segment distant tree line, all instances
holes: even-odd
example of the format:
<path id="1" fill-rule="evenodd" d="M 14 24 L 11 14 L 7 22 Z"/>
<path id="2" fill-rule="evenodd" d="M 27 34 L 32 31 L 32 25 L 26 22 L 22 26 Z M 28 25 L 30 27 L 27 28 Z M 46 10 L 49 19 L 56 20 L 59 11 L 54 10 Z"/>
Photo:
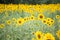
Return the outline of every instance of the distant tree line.
<path id="1" fill-rule="evenodd" d="M 60 3 L 60 0 L 0 0 L 0 4 L 11 4 L 9 3 L 18 4 L 53 4 Z"/>

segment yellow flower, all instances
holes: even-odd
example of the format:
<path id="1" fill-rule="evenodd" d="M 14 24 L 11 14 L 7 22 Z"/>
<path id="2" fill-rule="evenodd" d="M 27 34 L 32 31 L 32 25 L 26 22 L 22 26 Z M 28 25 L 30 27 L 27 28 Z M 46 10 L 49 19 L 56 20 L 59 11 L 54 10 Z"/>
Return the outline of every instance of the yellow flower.
<path id="1" fill-rule="evenodd" d="M 50 27 L 53 25 L 49 22 L 47 22 L 47 26 Z"/>
<path id="2" fill-rule="evenodd" d="M 11 21 L 9 20 L 7 20 L 6 23 L 8 25 L 10 25 Z"/>
<path id="3" fill-rule="evenodd" d="M 32 32 L 33 36 L 35 33 L 36 32 Z"/>
<path id="4" fill-rule="evenodd" d="M 54 20 L 49 21 L 51 22 L 52 25 L 54 22 Z"/>
<path id="5" fill-rule="evenodd" d="M 43 19 L 42 21 L 45 25 L 47 23 L 46 19 Z"/>
<path id="6" fill-rule="evenodd" d="M 42 40 L 43 35 L 42 32 L 38 31 L 35 33 L 35 35 L 37 40 Z"/>
<path id="7" fill-rule="evenodd" d="M 52 25 L 53 24 L 49 21 L 48 21 L 45 23 L 49 26 L 47 27 L 51 27 Z"/>
<path id="8" fill-rule="evenodd" d="M 60 40 L 60 31 L 59 29 L 56 33 L 57 36 Z"/>
<path id="9" fill-rule="evenodd" d="M 39 14 L 38 17 L 39 20 L 43 20 L 44 19 L 44 15 L 43 14 Z"/>
<path id="10" fill-rule="evenodd" d="M 4 28 L 4 24 L 0 24 L 0 28 Z"/>
<path id="11" fill-rule="evenodd" d="M 50 20 L 51 22 L 50 18 L 46 18 L 48 19 L 44 19 L 43 22 L 43 23 L 47 24 L 50 28 L 51 24 Z"/>
<path id="12" fill-rule="evenodd" d="M 10 3 L 9 5 L 5 5 L 5 10 L 12 10 L 12 5 Z"/>
<path id="13" fill-rule="evenodd" d="M 4 11 L 5 7 L 5 5 L 4 4 L 0 4 L 0 12 Z"/>
<path id="14" fill-rule="evenodd" d="M 32 40 L 35 40 L 35 38 L 32 38 Z"/>
<path id="15" fill-rule="evenodd" d="M 13 22 L 16 22 L 16 18 L 12 18 Z"/>
<path id="16" fill-rule="evenodd" d="M 60 23 L 60 20 L 57 21 Z"/>
<path id="17" fill-rule="evenodd" d="M 50 18 L 45 19 L 48 21 L 49 21 L 53 20 Z"/>
<path id="18" fill-rule="evenodd" d="M 59 19 L 60 17 L 59 15 L 56 15 L 56 19 Z"/>
<path id="19" fill-rule="evenodd" d="M 12 6 L 12 10 L 17 10 L 18 8 L 19 10 L 18 5 L 14 4 L 15 5 L 10 5 Z"/>
<path id="20" fill-rule="evenodd" d="M 35 19 L 33 15 L 32 17 L 31 15 L 30 20 L 34 20 Z"/>
<path id="21" fill-rule="evenodd" d="M 18 25 L 22 25 L 24 22 L 23 18 L 18 18 L 17 23 Z"/>
<path id="22" fill-rule="evenodd" d="M 50 33 L 48 33 L 44 35 L 44 40 L 55 40 L 54 36 Z"/>
<path id="23" fill-rule="evenodd" d="M 4 5 L 4 4 L 0 4 L 1 7 L 0 7 L 0 12 L 4 10 L 4 7 L 6 10 L 17 10 L 18 9 L 18 10 L 25 10 L 26 11 L 26 9 L 31 9 L 32 8 L 34 10 L 42 13 L 44 10 L 51 10 L 51 12 L 54 12 L 55 10 L 59 10 L 60 11 L 60 4 L 49 4 L 49 5 L 42 4 L 42 5 L 27 5 L 25 4 L 25 5 L 23 4 L 16 5 L 16 4 L 13 5 L 14 4 Z M 32 10 L 29 10 L 30 13 L 34 12 Z M 3 9 L 3 10 L 2 9 Z M 28 11 L 28 10 L 27 11 Z"/>
<path id="24" fill-rule="evenodd" d="M 54 22 L 54 20 L 50 18 L 47 18 L 46 20 L 46 24 L 49 26 L 51 26 Z"/>
<path id="25" fill-rule="evenodd" d="M 52 13 L 53 11 L 54 13 L 55 9 L 51 7 L 50 9 Z"/>
<path id="26" fill-rule="evenodd" d="M 31 19 L 29 17 L 25 17 L 24 20 L 25 22 Z"/>

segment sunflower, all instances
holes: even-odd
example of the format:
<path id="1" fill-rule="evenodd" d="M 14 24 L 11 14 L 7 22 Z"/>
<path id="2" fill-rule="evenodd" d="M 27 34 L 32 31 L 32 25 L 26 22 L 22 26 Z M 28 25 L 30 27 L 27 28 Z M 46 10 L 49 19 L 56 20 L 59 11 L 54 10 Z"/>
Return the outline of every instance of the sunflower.
<path id="1" fill-rule="evenodd" d="M 54 22 L 54 20 L 49 21 L 53 24 Z"/>
<path id="2" fill-rule="evenodd" d="M 31 15 L 30 20 L 34 20 L 34 16 L 32 16 Z"/>
<path id="3" fill-rule="evenodd" d="M 24 22 L 23 18 L 18 18 L 17 20 L 17 24 L 20 25 L 22 25 Z"/>
<path id="4" fill-rule="evenodd" d="M 57 36 L 60 40 L 60 31 L 59 29 L 56 33 Z"/>
<path id="5" fill-rule="evenodd" d="M 50 27 L 52 26 L 52 24 L 48 22 L 47 21 L 47 26 Z"/>
<path id="6" fill-rule="evenodd" d="M 32 40 L 37 40 L 34 38 L 32 38 Z"/>
<path id="7" fill-rule="evenodd" d="M 18 5 L 16 5 L 10 4 L 10 8 L 13 10 L 17 10 L 18 9 Z"/>
<path id="8" fill-rule="evenodd" d="M 35 33 L 35 35 L 37 40 L 42 40 L 43 35 L 42 32 L 38 31 Z"/>
<path id="9" fill-rule="evenodd" d="M 49 26 L 51 26 L 54 22 L 54 20 L 50 18 L 47 18 L 46 20 L 46 24 Z"/>
<path id="10" fill-rule="evenodd" d="M 42 23 L 46 24 L 46 22 L 47 22 L 45 18 L 44 20 L 43 18 Z"/>
<path id="11" fill-rule="evenodd" d="M 5 10 L 12 10 L 12 4 L 8 4 L 10 5 L 5 5 Z"/>
<path id="12" fill-rule="evenodd" d="M 59 15 L 56 15 L 56 19 L 59 19 L 60 17 Z"/>
<path id="13" fill-rule="evenodd" d="M 33 36 L 35 33 L 36 32 L 32 32 Z"/>
<path id="14" fill-rule="evenodd" d="M 0 24 L 0 28 L 4 28 L 4 24 Z"/>
<path id="15" fill-rule="evenodd" d="M 0 4 L 0 13 L 4 11 L 5 7 L 5 5 L 4 4 Z"/>
<path id="16" fill-rule="evenodd" d="M 12 21 L 15 22 L 16 22 L 16 18 L 12 18 Z"/>
<path id="17" fill-rule="evenodd" d="M 39 20 L 43 20 L 44 19 L 44 15 L 43 14 L 39 14 L 38 17 Z"/>
<path id="18" fill-rule="evenodd" d="M 29 17 L 25 17 L 24 20 L 25 22 L 31 19 Z"/>
<path id="19" fill-rule="evenodd" d="M 50 33 L 48 33 L 44 35 L 44 40 L 55 40 L 54 36 Z"/>
<path id="20" fill-rule="evenodd" d="M 58 21 L 60 24 L 60 19 Z"/>
<path id="21" fill-rule="evenodd" d="M 10 25 L 11 21 L 9 20 L 7 20 L 6 23 L 8 25 Z"/>
<path id="22" fill-rule="evenodd" d="M 45 19 L 48 21 L 49 21 L 53 20 L 50 18 Z"/>

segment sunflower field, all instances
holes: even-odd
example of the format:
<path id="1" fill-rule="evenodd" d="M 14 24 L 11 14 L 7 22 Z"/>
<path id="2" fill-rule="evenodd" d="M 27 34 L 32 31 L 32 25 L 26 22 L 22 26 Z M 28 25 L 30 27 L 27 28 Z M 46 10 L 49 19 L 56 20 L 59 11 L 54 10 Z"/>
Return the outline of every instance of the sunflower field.
<path id="1" fill-rule="evenodd" d="M 45 4 L 40 5 L 38 4 L 34 5 L 22 4 L 0 4 L 0 40 L 60 40 L 60 4 L 47 4 L 49 5 Z"/>

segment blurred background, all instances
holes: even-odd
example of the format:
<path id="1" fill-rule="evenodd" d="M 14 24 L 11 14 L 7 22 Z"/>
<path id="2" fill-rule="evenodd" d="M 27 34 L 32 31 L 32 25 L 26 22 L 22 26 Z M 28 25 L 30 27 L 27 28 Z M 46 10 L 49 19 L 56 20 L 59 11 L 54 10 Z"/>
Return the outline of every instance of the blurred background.
<path id="1" fill-rule="evenodd" d="M 0 0 L 0 4 L 11 4 L 9 3 L 16 4 L 53 4 L 60 3 L 60 0 Z"/>

